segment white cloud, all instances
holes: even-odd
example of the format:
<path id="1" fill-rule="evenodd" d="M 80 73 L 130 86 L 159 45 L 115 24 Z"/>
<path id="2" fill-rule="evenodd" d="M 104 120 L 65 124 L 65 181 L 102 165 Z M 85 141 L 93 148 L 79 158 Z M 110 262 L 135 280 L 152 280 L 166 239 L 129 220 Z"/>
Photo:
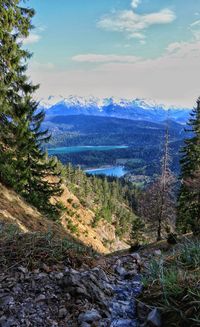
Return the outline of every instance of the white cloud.
<path id="1" fill-rule="evenodd" d="M 189 28 L 193 35 L 193 36 L 196 40 L 200 40 L 200 20 L 196 20 L 198 21 L 193 22 L 190 26 Z"/>
<path id="2" fill-rule="evenodd" d="M 37 71 L 41 70 L 42 71 L 47 71 L 52 70 L 56 67 L 55 66 L 53 63 L 49 62 L 44 63 L 40 63 L 36 61 L 32 61 L 30 65 L 30 70 L 33 71 Z"/>
<path id="3" fill-rule="evenodd" d="M 41 84 L 38 96 L 42 98 L 51 95 L 57 95 L 61 94 L 65 96 L 72 94 L 83 96 L 93 95 L 99 97 L 105 97 L 116 96 L 126 98 L 150 98 L 167 105 L 187 106 L 192 108 L 196 99 L 200 94 L 199 75 L 200 67 L 200 41 L 198 41 L 188 43 L 184 42 L 170 44 L 166 50 L 165 54 L 155 59 L 143 59 L 139 58 L 132 62 L 131 60 L 123 61 L 110 61 L 111 57 L 108 55 L 109 60 L 101 60 L 96 68 L 90 69 L 83 69 L 66 70 L 48 69 L 40 65 L 31 68 L 30 74 L 34 81 Z"/>
<path id="4" fill-rule="evenodd" d="M 74 61 L 79 62 L 85 63 L 83 62 L 93 63 L 120 62 L 124 62 L 132 63 L 138 61 L 138 57 L 134 56 L 118 55 L 110 55 L 92 54 L 82 54 L 72 57 L 73 62 Z"/>
<path id="5" fill-rule="evenodd" d="M 138 7 L 141 2 L 141 0 L 132 0 L 131 5 L 131 7 L 135 9 L 136 8 Z"/>
<path id="6" fill-rule="evenodd" d="M 31 33 L 28 37 L 22 40 L 23 44 L 28 45 L 26 44 L 30 44 L 37 43 L 41 38 L 41 36 L 39 34 Z"/>
<path id="7" fill-rule="evenodd" d="M 172 10 L 168 9 L 164 9 L 160 11 L 147 14 L 142 14 L 144 15 L 137 14 L 132 10 L 125 10 L 108 14 L 100 19 L 97 25 L 98 27 L 108 31 L 122 32 L 126 33 L 129 37 L 134 38 L 141 39 L 145 39 L 144 31 L 151 26 L 161 24 L 168 24 L 172 22 L 176 19 L 176 15 Z"/>

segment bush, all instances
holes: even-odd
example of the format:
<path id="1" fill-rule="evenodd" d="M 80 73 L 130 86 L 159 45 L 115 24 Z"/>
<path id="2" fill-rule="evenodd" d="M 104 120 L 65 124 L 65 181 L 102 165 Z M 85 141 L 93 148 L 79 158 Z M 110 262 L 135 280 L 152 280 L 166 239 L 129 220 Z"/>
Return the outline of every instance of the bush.
<path id="1" fill-rule="evenodd" d="M 79 204 L 75 203 L 73 203 L 72 206 L 74 209 L 78 209 L 80 207 Z"/>
<path id="2" fill-rule="evenodd" d="M 68 228 L 73 234 L 78 232 L 78 226 L 74 224 L 73 223 L 73 222 L 69 220 L 67 226 Z"/>

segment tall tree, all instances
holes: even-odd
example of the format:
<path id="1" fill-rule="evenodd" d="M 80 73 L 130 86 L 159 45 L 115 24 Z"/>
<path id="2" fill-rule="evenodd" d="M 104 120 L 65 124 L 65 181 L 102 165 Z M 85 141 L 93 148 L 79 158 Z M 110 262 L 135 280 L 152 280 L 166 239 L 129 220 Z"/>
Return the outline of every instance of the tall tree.
<path id="1" fill-rule="evenodd" d="M 0 82 L 0 122 L 1 126 L 0 141 L 0 161 L 1 181 L 12 186 L 28 200 L 41 209 L 53 208 L 50 203 L 50 199 L 52 195 L 57 195 L 61 193 L 60 185 L 60 181 L 57 177 L 52 180 L 52 176 L 58 176 L 59 174 L 56 169 L 56 162 L 47 158 L 42 148 L 44 142 L 48 141 L 50 137 L 47 130 L 42 130 L 41 125 L 44 119 L 44 112 L 38 110 L 36 102 L 32 99 L 34 91 L 37 89 L 28 79 L 26 75 L 26 62 L 30 55 L 28 51 L 24 50 L 21 40 L 28 36 L 32 27 L 31 20 L 34 14 L 34 10 L 21 7 L 19 0 L 8 1 L 6 0 L 0 0 L 0 49 L 1 53 L 0 60 L 1 75 Z M 51 175 L 51 180 L 48 179 Z"/>
<path id="2" fill-rule="evenodd" d="M 14 114 L 13 110 L 13 106 L 15 106 L 21 102 L 21 98 L 24 94 L 24 92 L 29 92 L 30 94 L 38 87 L 33 85 L 28 80 L 26 74 L 26 63 L 31 54 L 22 48 L 22 43 L 19 41 L 27 37 L 32 27 L 31 20 L 34 14 L 34 10 L 19 6 L 19 0 L 0 0 L 0 80 L 0 155 L 1 180 L 5 177 L 7 172 L 3 169 L 10 158 L 9 152 L 10 148 L 10 143 L 14 138 L 15 136 L 11 127 L 13 123 Z M 6 168 L 11 170 L 11 166 Z M 4 167 L 1 167 L 2 163 Z"/>
<path id="3" fill-rule="evenodd" d="M 182 150 L 183 155 L 181 161 L 181 186 L 178 204 L 178 219 L 177 224 L 179 229 L 183 232 L 187 232 L 191 230 L 196 234 L 200 234 L 200 180 L 199 176 L 200 166 L 200 98 L 198 98 L 196 108 L 194 108 L 191 114 L 191 117 L 188 123 L 188 127 L 187 132 L 189 133 L 189 137 L 185 141 L 185 145 Z"/>

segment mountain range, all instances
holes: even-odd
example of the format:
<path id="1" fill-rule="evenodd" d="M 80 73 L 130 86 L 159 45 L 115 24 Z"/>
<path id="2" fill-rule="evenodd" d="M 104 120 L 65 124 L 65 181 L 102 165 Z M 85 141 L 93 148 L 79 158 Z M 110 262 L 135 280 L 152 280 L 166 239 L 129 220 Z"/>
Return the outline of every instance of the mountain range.
<path id="1" fill-rule="evenodd" d="M 111 117 L 127 119 L 132 120 L 142 120 L 154 122 L 161 122 L 167 119 L 173 120 L 179 123 L 184 124 L 188 119 L 191 108 L 179 108 L 175 106 L 166 106 L 162 104 L 159 104 L 151 100 L 141 99 L 122 99 L 114 97 L 107 98 L 101 99 L 94 97 L 84 97 L 70 96 L 66 98 L 61 96 L 57 97 L 53 96 L 49 96 L 47 100 L 41 98 L 39 108 L 46 110 L 46 116 L 64 116 L 81 115 L 92 116 Z"/>

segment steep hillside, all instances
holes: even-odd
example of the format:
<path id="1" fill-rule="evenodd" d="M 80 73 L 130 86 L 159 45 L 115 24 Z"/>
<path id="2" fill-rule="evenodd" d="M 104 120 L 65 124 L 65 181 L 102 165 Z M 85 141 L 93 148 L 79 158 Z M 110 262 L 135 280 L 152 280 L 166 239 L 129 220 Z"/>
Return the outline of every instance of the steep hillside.
<path id="1" fill-rule="evenodd" d="M 129 246 L 124 242 L 119 240 L 115 233 L 115 227 L 105 221 L 101 221 L 96 228 L 92 227 L 92 222 L 94 218 L 94 212 L 84 207 L 76 196 L 72 193 L 69 190 L 65 185 L 62 186 L 63 190 L 62 196 L 51 200 L 55 203 L 62 204 L 63 213 L 59 221 L 53 222 L 48 219 L 27 203 L 13 191 L 0 184 L 0 217 L 1 229 L 3 232 L 4 225 L 10 225 L 17 229 L 23 233 L 35 233 L 33 232 L 46 233 L 51 232 L 58 238 L 66 238 L 93 248 L 100 253 L 108 253 L 115 250 L 127 248 Z"/>
<path id="2" fill-rule="evenodd" d="M 47 219 L 34 208 L 27 203 L 19 196 L 12 190 L 7 188 L 0 183 L 0 223 L 10 224 L 17 227 L 20 231 L 25 233 L 32 232 L 38 232 L 45 233 L 50 230 L 61 236 L 65 236 L 67 235 L 60 226 L 55 224 L 51 221 Z"/>

